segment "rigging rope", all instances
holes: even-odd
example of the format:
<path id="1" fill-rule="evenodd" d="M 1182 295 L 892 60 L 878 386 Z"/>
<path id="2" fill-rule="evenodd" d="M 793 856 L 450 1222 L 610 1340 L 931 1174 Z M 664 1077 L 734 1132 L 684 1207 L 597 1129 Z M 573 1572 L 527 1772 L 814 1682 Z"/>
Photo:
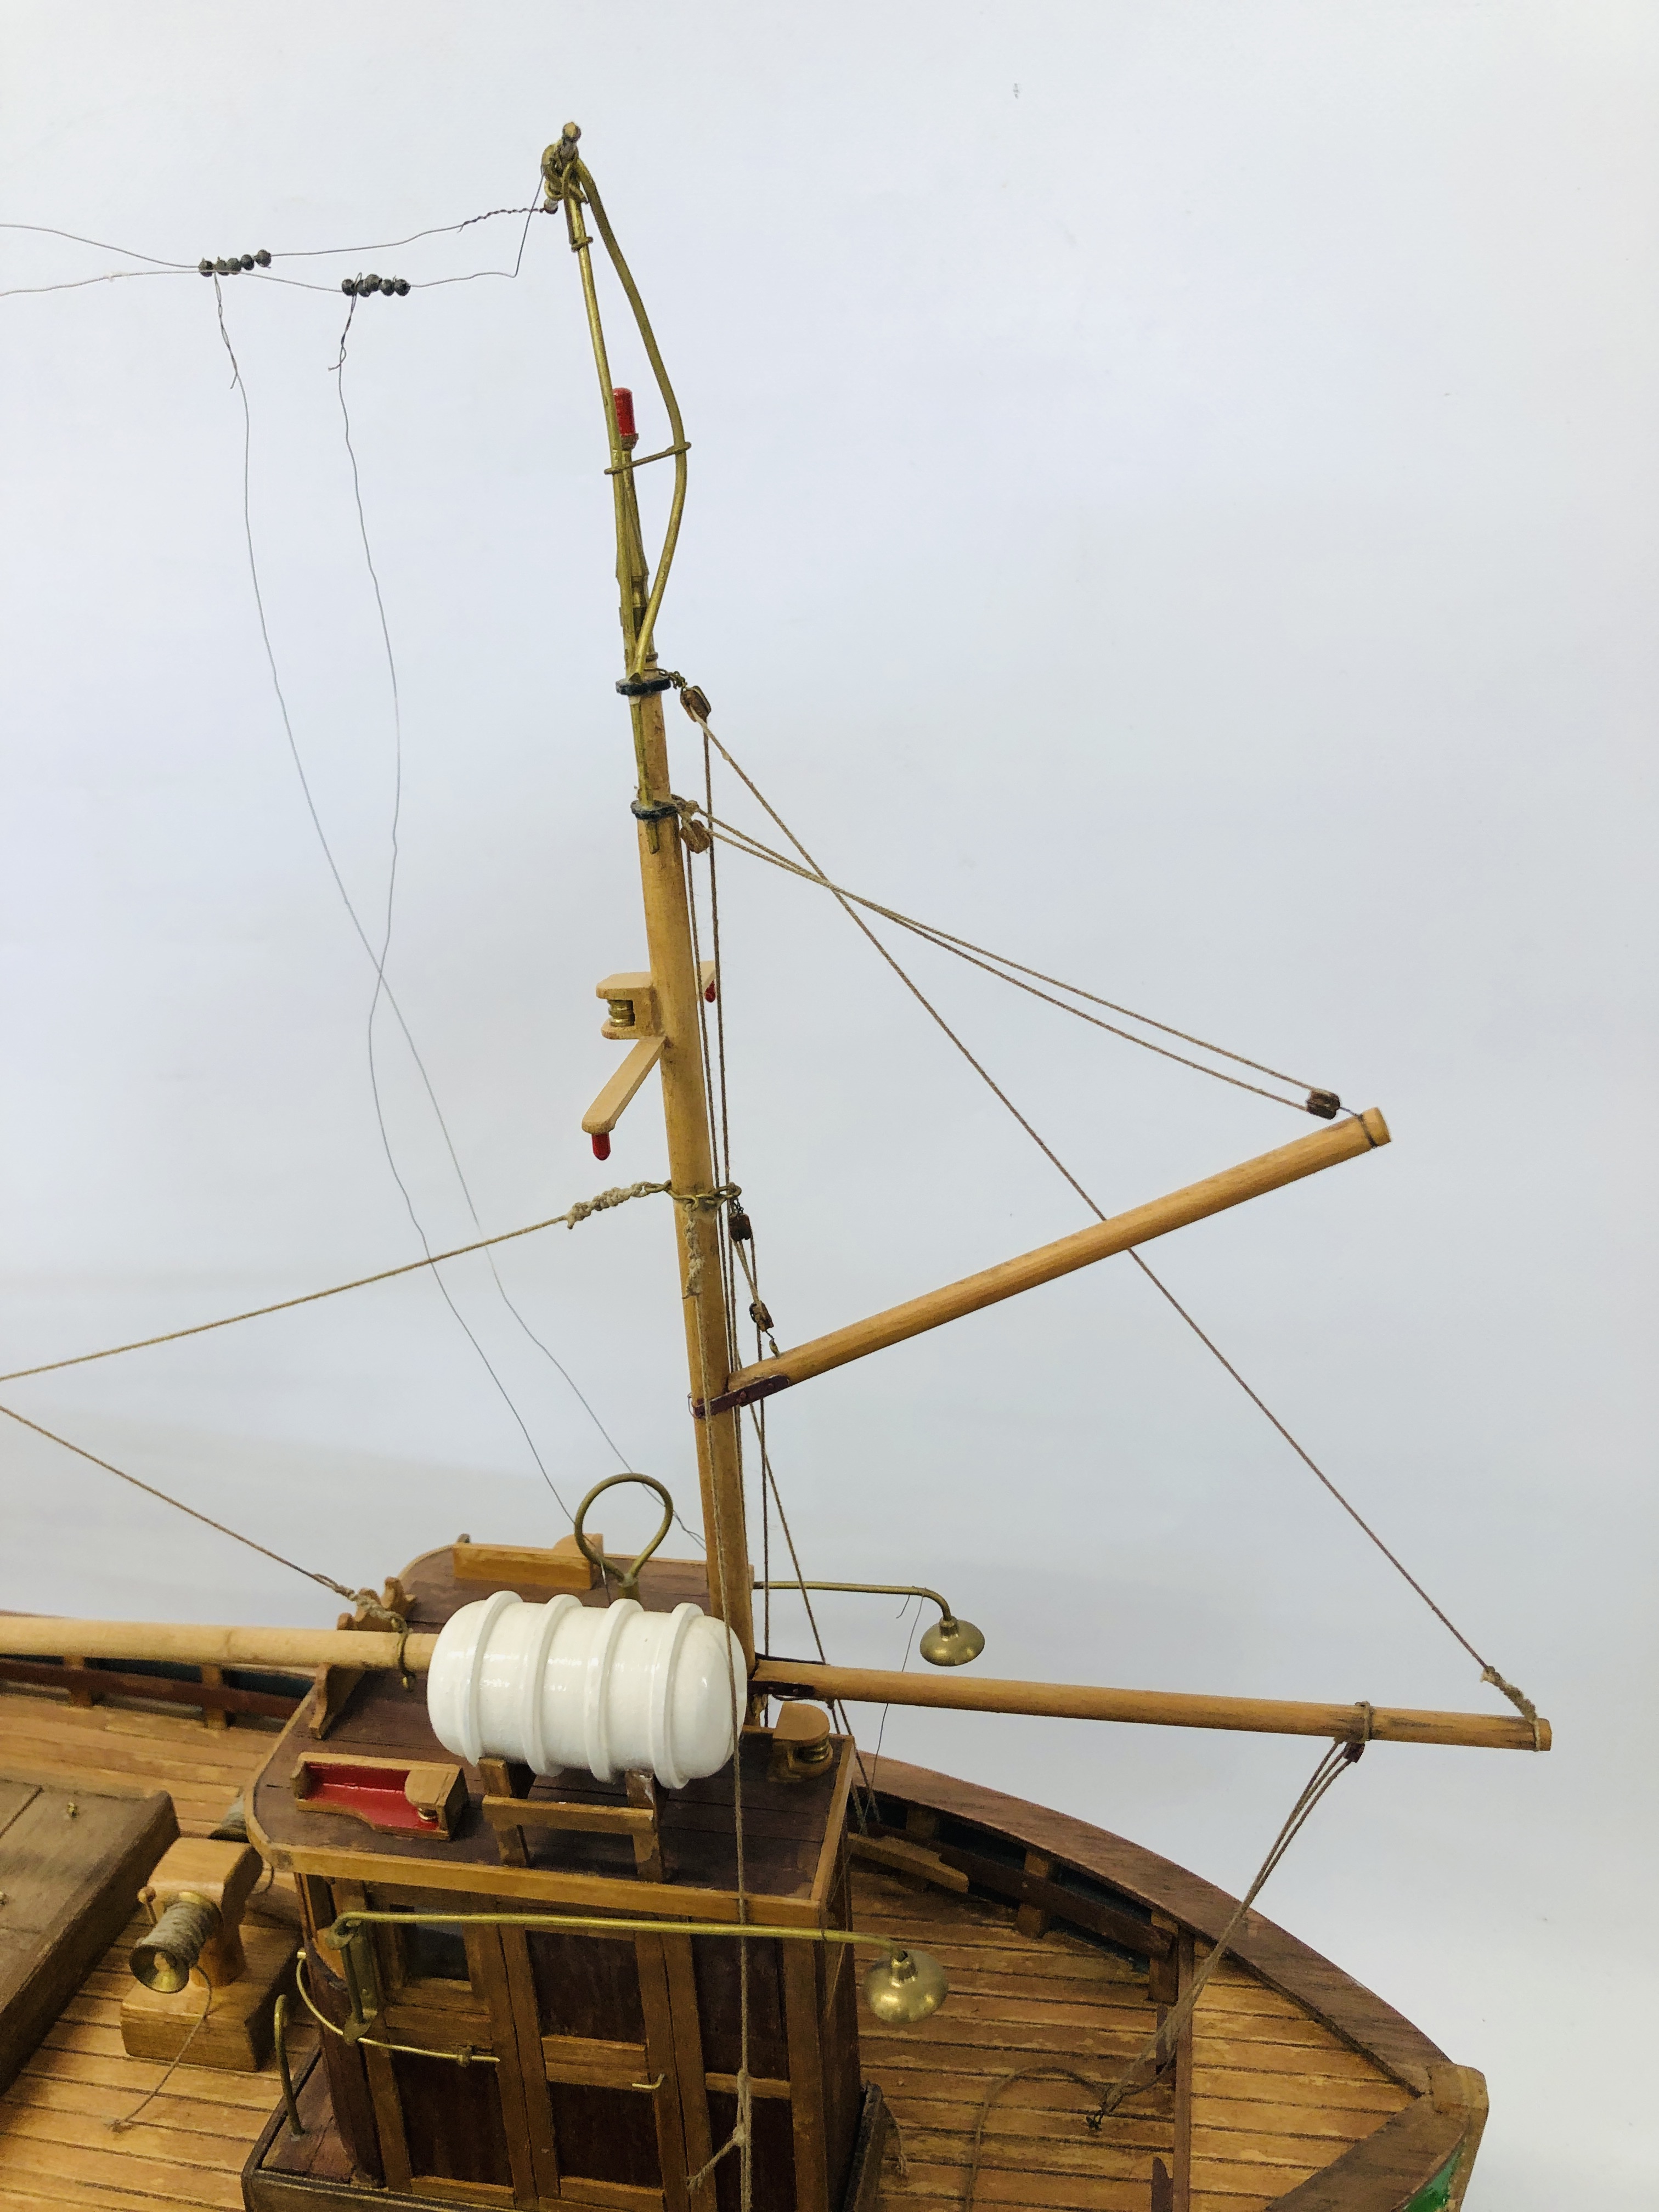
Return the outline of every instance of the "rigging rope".
<path id="1" fill-rule="evenodd" d="M 371 1589 L 354 1589 L 319 1571 L 310 1569 L 274 1551 L 132 1474 L 7 1406 L 0 1405 L 0 1414 L 204 1525 L 352 1603 L 362 1606 L 368 1613 L 401 1631 L 408 1626 L 399 1615 L 388 1610 Z"/>
<path id="2" fill-rule="evenodd" d="M 925 1010 L 1097 1218 L 1108 1218 L 1097 1202 L 992 1077 L 854 908 L 851 895 L 838 890 L 793 832 L 709 727 L 707 696 L 681 678 L 682 704 L 822 884 L 828 889 Z M 1378 1550 L 1482 1669 L 1481 1680 L 1498 1689 L 1532 1725 L 1535 1748 L 1542 1744 L 1536 1705 L 1482 1656 L 1349 1501 L 1133 1246 L 1127 1255 L 1296 1452 Z"/>
<path id="3" fill-rule="evenodd" d="M 278 1313 L 423 1270 L 562 1224 L 572 1228 L 586 1218 L 643 1196 L 656 1194 L 675 1195 L 666 1182 L 639 1182 L 600 1192 L 594 1198 L 576 1203 L 566 1212 L 518 1229 L 477 1240 L 329 1287 L 144 1339 L 0 1374 L 0 1383 L 35 1376 L 208 1333 L 246 1321 Z"/>
<path id="4" fill-rule="evenodd" d="M 1334 1095 L 1287 1074 L 1039 971 L 830 882 L 820 871 L 799 865 L 730 823 L 710 816 L 708 825 L 712 834 L 739 852 L 828 890 L 840 899 L 861 906 L 1004 981 L 1123 1040 L 1222 1081 L 1303 1112 L 1313 1110 L 1303 1099 L 1291 1100 L 1127 1031 L 1021 980 L 1030 976 L 1188 1042 L 1305 1091 L 1310 1098 L 1322 1099 Z"/>
<path id="5" fill-rule="evenodd" d="M 126 2114 L 110 2118 L 106 2124 L 112 2133 L 122 2134 L 135 2125 L 140 2114 L 159 2095 L 185 2057 L 198 2031 L 205 2025 L 213 2007 L 216 1990 L 204 1972 L 201 1973 L 206 1996 L 200 2013 L 188 2030 L 179 2047 L 149 2091 Z M 192 1967 L 191 1975 L 203 1972 L 199 1967 Z M 275 1874 L 274 1862 L 269 1871 Z"/>

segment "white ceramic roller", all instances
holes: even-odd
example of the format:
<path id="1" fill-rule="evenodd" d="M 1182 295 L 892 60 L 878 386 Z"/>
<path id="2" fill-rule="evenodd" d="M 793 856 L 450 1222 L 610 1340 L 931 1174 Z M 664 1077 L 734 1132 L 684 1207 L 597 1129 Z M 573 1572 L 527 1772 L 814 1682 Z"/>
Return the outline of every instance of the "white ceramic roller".
<path id="1" fill-rule="evenodd" d="M 630 1598 L 588 1607 L 568 1594 L 539 1605 L 500 1592 L 459 1608 L 440 1633 L 428 1675 L 428 1717 L 444 1747 L 474 1765 L 483 1756 L 523 1762 L 538 1774 L 582 1767 L 605 1783 L 627 1771 L 648 1771 L 670 1788 L 717 1772 L 733 1754 L 734 1701 L 740 1714 L 747 1690 L 743 1646 L 729 1630 L 689 1602 L 669 1613 L 648 1612 Z"/>

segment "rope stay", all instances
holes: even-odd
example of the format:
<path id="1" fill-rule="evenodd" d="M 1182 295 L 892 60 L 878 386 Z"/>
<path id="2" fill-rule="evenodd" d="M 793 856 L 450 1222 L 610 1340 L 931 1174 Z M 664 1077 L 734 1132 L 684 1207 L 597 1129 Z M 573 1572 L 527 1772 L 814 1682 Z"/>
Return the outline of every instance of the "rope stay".
<path id="1" fill-rule="evenodd" d="M 1093 1197 L 965 1044 L 854 907 L 865 903 L 835 885 L 753 781 L 709 727 L 709 703 L 701 690 L 677 677 L 684 708 L 807 866 L 801 871 L 826 888 L 951 1042 L 1099 1221 L 1107 1218 Z M 1131 1260 L 1358 1526 L 1370 1542 L 1481 1668 L 1482 1681 L 1498 1689 L 1533 1727 L 1534 1749 L 1541 1749 L 1541 1734 L 1536 1705 L 1488 1662 L 1370 1524 L 1135 1249 L 1129 1248 Z"/>
<path id="2" fill-rule="evenodd" d="M 1121 1039 L 1205 1074 L 1322 1119 L 1334 1117 L 1328 1104 L 1337 1094 L 1112 1001 L 833 883 L 820 872 L 789 860 L 748 832 L 721 818 L 710 818 L 709 832 L 747 857 L 757 859 L 876 914 L 1002 981 Z M 1290 1099 L 1187 1057 L 1102 1019 L 1036 987 L 1039 981 L 1068 993 L 1305 1092 L 1305 1098 Z"/>
<path id="3" fill-rule="evenodd" d="M 452 1261 L 561 1225 L 573 1228 L 582 1221 L 641 1197 L 659 1194 L 675 1195 L 668 1183 L 644 1182 L 604 1190 L 591 1199 L 579 1201 L 562 1213 L 319 1290 L 159 1334 L 1 1374 L 0 1384 L 33 1377 L 205 1334 L 243 1322 L 278 1313 L 413 1273 L 422 1273 Z"/>
<path id="4" fill-rule="evenodd" d="M 307 1567 L 277 1553 L 126 1471 L 8 1406 L 0 1404 L 0 1414 L 150 1497 L 362 1608 L 368 1618 L 379 1620 L 386 1626 L 402 1633 L 409 1626 L 402 1615 L 388 1609 L 371 1589 L 353 1589 L 321 1571 Z"/>

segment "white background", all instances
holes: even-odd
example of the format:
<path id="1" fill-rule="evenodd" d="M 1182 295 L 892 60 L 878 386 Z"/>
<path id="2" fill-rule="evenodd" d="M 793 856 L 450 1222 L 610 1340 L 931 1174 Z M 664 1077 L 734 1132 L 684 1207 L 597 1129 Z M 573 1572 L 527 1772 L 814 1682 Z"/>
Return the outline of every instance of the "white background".
<path id="1" fill-rule="evenodd" d="M 1148 1255 L 1475 1642 L 1536 1696 L 1558 1730 L 1549 1759 L 1379 1747 L 1346 1779 L 1263 1899 L 1273 1914 L 1487 2071 L 1494 2115 L 1471 2208 L 1651 2204 L 1659 2158 L 1652 2087 L 1650 1271 L 1656 26 L 1618 6 L 289 6 L 4 9 L 4 214 L 193 264 L 199 255 L 392 240 L 530 198 L 542 147 L 568 115 L 647 290 L 691 435 L 692 495 L 661 629 L 719 728 L 823 862 L 855 886 L 1386 1110 L 1393 1149 L 1183 1233 Z M 162 1329 L 412 1257 L 419 1250 L 376 1129 L 364 1051 L 373 973 L 324 866 L 275 710 L 242 542 L 240 422 L 211 287 L 191 273 L 3 300 L 4 1367 Z M 648 1098 L 601 1170 L 577 1125 L 615 1049 L 598 1036 L 593 981 L 641 958 L 604 456 L 574 271 L 556 223 L 538 222 L 517 283 L 495 276 L 362 307 L 345 374 L 404 718 L 400 872 L 389 970 L 491 1230 L 662 1170 Z M 1495 1706 L 1475 1669 L 1126 1261 L 986 1313 L 778 1402 L 777 1461 L 810 1573 L 939 1583 L 984 1630 L 997 1674 L 1458 1707 Z M 1074 1198 L 835 908 L 793 882 L 730 859 L 722 869 L 736 1156 L 785 1344 L 1080 1224 Z M 549 1541 L 564 1527 L 517 1425 L 428 1278 L 54 1378 L 12 1384 L 7 1401 L 307 1564 L 356 1583 L 465 1529 Z M 385 910 L 393 749 L 334 380 L 344 301 L 243 276 L 224 292 L 252 419 L 252 519 L 271 634 L 316 804 L 370 923 Z M 892 1713 L 885 1747 L 1064 1807 L 1158 1847 L 1230 1887 L 1247 1880 L 1311 1760 L 1299 1742 Z M 1109 1210 L 1304 1133 L 1285 1110 L 1152 1060 L 927 952 L 918 975 Z M 6 1439 L 1 1603 L 156 1617 L 326 1621 L 337 1601 L 20 1432 Z M 635 1462 L 694 1503 L 672 1224 L 660 1200 L 509 1249 L 499 1262 L 526 1316 Z M 568 1500 L 617 1464 L 476 1261 L 449 1271 L 459 1304 Z M 436 1243 L 471 1222 L 394 1027 L 376 1033 L 392 1139 Z M 510 266 L 520 224 L 276 267 L 325 284 Z M 64 240 L 0 232 L 5 286 L 142 265 Z M 879 1601 L 825 1607 L 837 1656 L 896 1663 L 908 1633 Z M 614 363 L 665 443 L 642 359 L 613 312 Z"/>

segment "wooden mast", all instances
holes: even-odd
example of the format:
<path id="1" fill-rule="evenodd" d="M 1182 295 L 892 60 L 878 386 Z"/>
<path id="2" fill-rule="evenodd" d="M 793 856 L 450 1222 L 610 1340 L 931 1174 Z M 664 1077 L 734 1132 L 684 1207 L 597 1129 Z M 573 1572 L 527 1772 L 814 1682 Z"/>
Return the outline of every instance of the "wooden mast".
<path id="1" fill-rule="evenodd" d="M 648 960 L 665 1044 L 659 1060 L 670 1180 L 676 1203 L 678 1261 L 691 1401 L 700 1407 L 726 1395 L 730 1369 L 728 1330 L 708 1102 L 702 1061 L 699 1000 L 702 982 L 694 959 L 682 836 L 672 796 L 662 701 L 672 680 L 659 670 L 653 633 L 683 508 L 685 483 L 684 428 L 642 305 L 589 173 L 577 155 L 578 127 L 569 123 L 543 159 L 549 206 L 562 204 L 580 275 L 610 446 L 625 673 L 617 687 L 630 705 L 636 773 L 635 817 Z M 671 420 L 675 482 L 669 520 L 653 578 L 646 559 L 635 488 L 631 398 L 612 386 L 583 208 L 589 206 L 635 315 Z M 694 1419 L 711 1608 L 734 1630 L 753 1668 L 751 1581 L 735 1408 Z"/>

